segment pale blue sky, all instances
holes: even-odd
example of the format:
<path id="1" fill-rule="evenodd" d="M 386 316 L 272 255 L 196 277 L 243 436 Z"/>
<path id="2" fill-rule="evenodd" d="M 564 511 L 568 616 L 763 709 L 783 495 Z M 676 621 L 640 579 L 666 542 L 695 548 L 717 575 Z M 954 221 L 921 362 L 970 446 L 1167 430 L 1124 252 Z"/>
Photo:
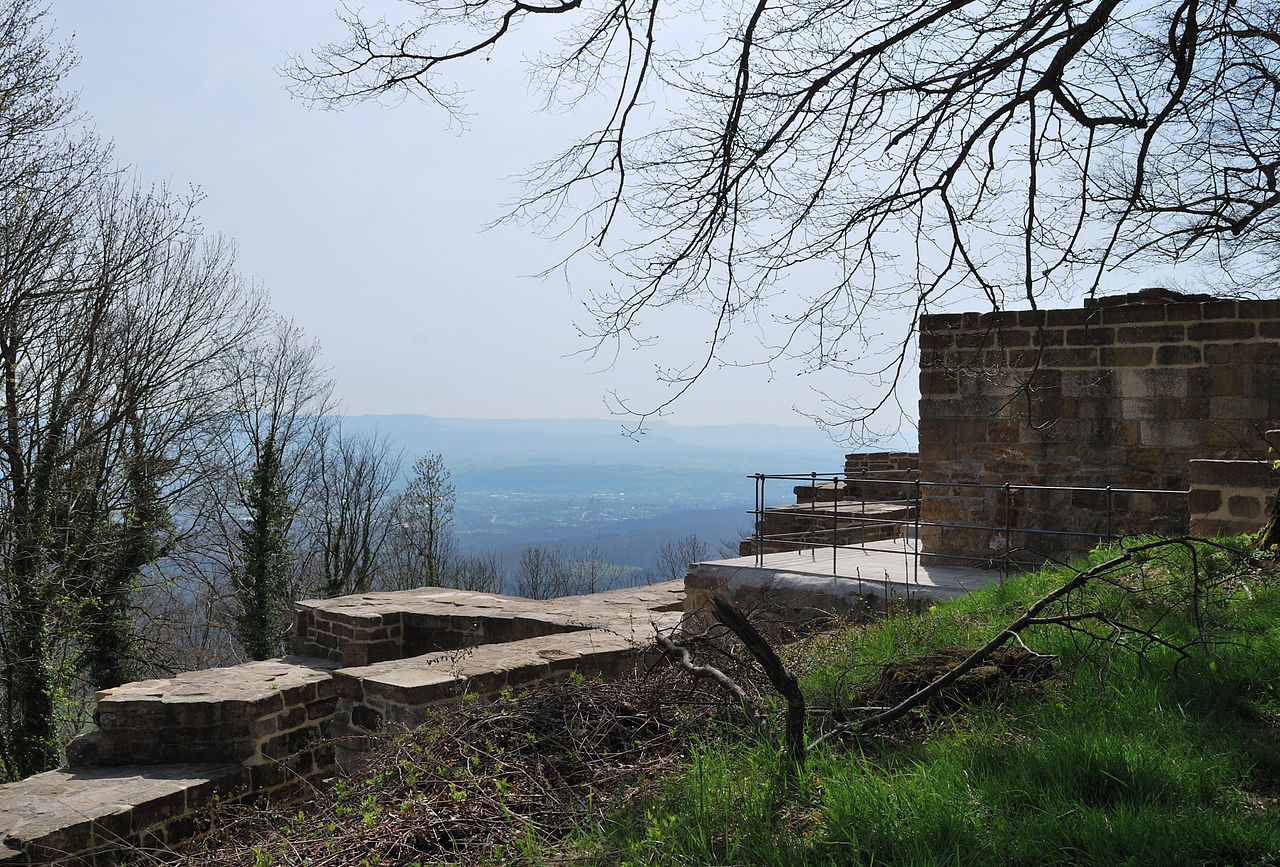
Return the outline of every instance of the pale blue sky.
<path id="1" fill-rule="evenodd" d="M 581 308 L 573 292 L 610 275 L 585 264 L 572 273 L 572 288 L 562 276 L 543 280 L 528 276 L 555 262 L 563 248 L 513 225 L 484 229 L 521 190 L 512 177 L 567 140 L 572 116 L 535 113 L 514 46 L 467 71 L 472 115 L 467 131 L 449 128 L 443 114 L 411 101 L 396 108 L 364 105 L 337 112 L 313 110 L 289 97 L 274 67 L 342 34 L 330 0 L 221 0 L 201 3 L 170 0 L 52 0 L 51 12 L 61 34 L 73 36 L 81 61 L 70 82 L 101 136 L 114 142 L 116 157 L 149 179 L 199 187 L 207 197 L 200 210 L 207 228 L 237 241 L 241 271 L 268 288 L 278 311 L 293 318 L 321 343 L 349 412 L 481 417 L 605 417 L 605 393 L 614 389 L 642 405 L 667 393 L 654 379 L 655 365 L 673 365 L 699 349 L 705 332 L 686 315 L 653 324 L 666 341 L 651 352 L 630 352 L 612 369 L 570 354 L 584 347 L 572 325 Z M 797 369 L 716 369 L 667 416 L 675 424 L 751 422 L 807 424 L 792 408 L 820 409 L 813 387 L 844 394 L 853 384 L 834 377 L 797 376 Z"/>

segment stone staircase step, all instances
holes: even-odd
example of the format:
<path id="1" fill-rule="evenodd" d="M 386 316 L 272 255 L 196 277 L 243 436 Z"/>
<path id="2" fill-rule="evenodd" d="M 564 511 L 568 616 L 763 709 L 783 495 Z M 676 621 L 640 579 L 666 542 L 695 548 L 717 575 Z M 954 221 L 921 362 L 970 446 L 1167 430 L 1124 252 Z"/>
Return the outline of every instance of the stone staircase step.
<path id="1" fill-rule="evenodd" d="M 892 500 L 907 500 L 914 497 L 916 490 L 908 473 L 884 474 L 879 477 L 854 478 L 797 485 L 792 489 L 797 503 L 823 503 L 835 500 L 879 501 Z"/>

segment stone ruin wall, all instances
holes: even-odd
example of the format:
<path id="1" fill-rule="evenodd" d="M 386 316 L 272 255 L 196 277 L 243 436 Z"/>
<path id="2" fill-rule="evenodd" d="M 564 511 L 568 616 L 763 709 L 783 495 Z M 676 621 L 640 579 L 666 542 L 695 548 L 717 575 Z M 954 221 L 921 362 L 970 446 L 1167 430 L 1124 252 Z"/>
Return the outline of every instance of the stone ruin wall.
<path id="1" fill-rule="evenodd" d="M 1018 484 L 1187 490 L 1193 459 L 1259 461 L 1267 456 L 1262 434 L 1280 420 L 1280 301 L 1191 299 L 1148 290 L 1134 295 L 1098 300 L 1079 309 L 928 315 L 920 320 L 920 471 L 923 479 L 948 485 L 924 489 L 923 522 L 996 526 L 997 530 L 925 527 L 922 547 L 939 554 L 999 557 L 1004 551 L 1005 494 L 972 484 Z M 1012 526 L 1061 528 L 1086 533 L 1104 532 L 1105 493 L 1013 492 L 1007 505 Z M 1112 495 L 1113 531 L 1184 533 L 1189 529 L 1186 496 Z M 1090 547 L 1088 540 L 1013 534 L 1012 546 L 1029 549 L 1024 560 Z"/>
<path id="2" fill-rule="evenodd" d="M 173 844 L 197 830 L 215 804 L 295 798 L 345 764 L 358 764 L 382 733 L 425 722 L 435 707 L 458 702 L 465 696 L 493 697 L 507 687 L 579 676 L 611 678 L 642 671 L 651 662 L 654 630 L 676 630 L 683 617 L 683 582 L 666 583 L 544 601 L 434 587 L 296 602 L 292 656 L 126 684 L 96 694 L 95 729 L 68 745 L 69 766 L 0 786 L 0 864 L 59 863 L 110 864 L 138 854 L 127 848 Z"/>

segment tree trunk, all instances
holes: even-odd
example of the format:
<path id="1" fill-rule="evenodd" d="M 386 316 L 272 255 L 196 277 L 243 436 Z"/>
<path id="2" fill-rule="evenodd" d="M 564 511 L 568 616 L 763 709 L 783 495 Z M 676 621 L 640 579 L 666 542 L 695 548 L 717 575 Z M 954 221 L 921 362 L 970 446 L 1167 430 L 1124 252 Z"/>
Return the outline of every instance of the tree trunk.
<path id="1" fill-rule="evenodd" d="M 1258 542 L 1259 550 L 1280 552 L 1280 491 L 1278 491 L 1276 503 L 1273 507 L 1270 517 L 1262 529 Z"/>

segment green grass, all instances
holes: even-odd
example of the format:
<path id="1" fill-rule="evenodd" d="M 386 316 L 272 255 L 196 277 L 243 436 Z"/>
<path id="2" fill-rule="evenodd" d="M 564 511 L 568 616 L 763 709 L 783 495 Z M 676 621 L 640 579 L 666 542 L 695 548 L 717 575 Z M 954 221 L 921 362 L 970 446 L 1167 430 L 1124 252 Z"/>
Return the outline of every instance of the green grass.
<path id="1" fill-rule="evenodd" d="M 1219 551 L 1196 551 L 1202 592 L 1196 607 L 1187 602 L 1194 585 L 1187 550 L 1164 550 L 1144 564 L 1113 576 L 1119 587 L 1099 582 L 1071 598 L 1070 611 L 1103 610 L 1180 645 L 1203 633 L 1208 643 L 1189 648 L 1189 658 L 1133 635 L 1109 642 L 1083 640 L 1058 626 L 1034 627 L 1021 636 L 1032 649 L 1060 657 L 1053 679 L 976 705 L 934 707 L 888 732 L 819 748 L 797 779 L 781 773 L 771 747 L 742 734 L 699 743 L 685 772 L 661 783 L 572 842 L 572 850 L 599 864 L 1260 864 L 1280 862 L 1280 700 L 1280 585 Z M 884 663 L 948 645 L 979 645 L 1070 574 L 1057 570 L 1026 575 L 914 616 L 907 613 L 799 648 L 795 661 L 811 699 L 850 703 Z M 1114 552 L 1098 551 L 1089 560 L 1098 563 Z"/>

